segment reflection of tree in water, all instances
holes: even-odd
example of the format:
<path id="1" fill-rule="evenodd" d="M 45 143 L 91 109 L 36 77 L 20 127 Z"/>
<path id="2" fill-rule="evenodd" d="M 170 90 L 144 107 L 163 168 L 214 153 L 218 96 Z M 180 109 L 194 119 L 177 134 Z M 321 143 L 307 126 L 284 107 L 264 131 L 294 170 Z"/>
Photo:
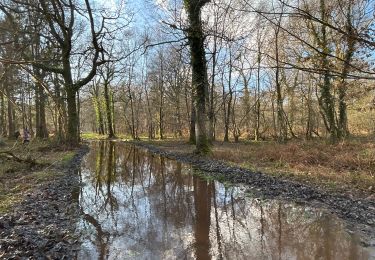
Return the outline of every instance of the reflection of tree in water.
<path id="1" fill-rule="evenodd" d="M 113 213 L 114 211 L 118 210 L 118 203 L 116 198 L 112 193 L 111 188 L 111 184 L 115 181 L 116 175 L 116 163 L 115 146 L 113 142 L 109 142 L 108 153 L 107 167 L 106 182 L 107 191 L 104 206 L 106 210 L 108 205 L 109 207 L 109 211 L 108 211 L 114 218 Z"/>
<path id="2" fill-rule="evenodd" d="M 94 149 L 89 156 L 95 161 L 95 165 L 90 162 L 85 163 L 87 168 L 95 169 L 95 177 L 88 177 L 95 191 L 95 196 L 91 196 L 95 207 L 91 212 L 102 222 L 107 220 L 103 216 L 103 208 L 113 213 L 111 223 L 117 225 L 120 219 L 127 219 L 121 223 L 120 227 L 112 226 L 109 231 L 113 237 L 125 236 L 133 241 L 133 246 L 128 244 L 128 249 L 136 251 L 141 246 L 146 250 L 155 251 L 164 248 L 172 250 L 178 240 L 182 241 L 186 231 L 186 223 L 191 222 L 191 214 L 185 214 L 191 211 L 190 194 L 191 180 L 186 181 L 186 177 L 182 176 L 181 169 L 181 164 L 176 164 L 162 158 L 158 158 L 132 147 L 122 145 L 114 149 L 114 145 L 99 144 L 96 148 L 96 157 L 92 156 Z M 168 240 L 169 232 L 169 226 L 172 233 L 176 234 L 176 227 L 182 227 L 181 237 Z M 86 193 L 84 198 L 87 202 L 90 197 Z M 111 191 L 114 184 L 116 192 Z M 118 191 L 118 187 L 121 191 L 121 197 Z M 108 225 L 102 225 L 105 230 Z M 110 244 L 117 238 L 112 238 Z M 153 245 L 147 242 L 153 240 Z M 85 204 L 90 206 L 90 201 Z"/>
<path id="3" fill-rule="evenodd" d="M 106 259 L 109 253 L 109 249 L 108 246 L 110 237 L 110 233 L 103 230 L 101 225 L 95 216 L 85 213 L 83 208 L 81 206 L 81 214 L 86 222 L 95 228 L 96 233 L 94 238 L 91 242 L 97 247 L 98 253 L 98 259 Z M 110 183 L 111 167 L 109 166 L 110 158 L 108 161 L 107 168 L 107 172 L 103 173 L 103 169 L 104 149 L 105 143 L 100 141 L 96 154 L 95 174 L 94 175 L 96 181 L 94 186 L 95 188 L 95 198 L 94 203 L 97 204 L 99 200 L 98 199 L 99 196 L 104 196 L 103 185 L 103 175 L 106 176 L 107 182 L 107 194 L 110 194 Z M 107 200 L 101 208 L 106 208 Z M 111 156 L 111 152 L 109 152 L 109 157 Z M 80 195 L 83 196 L 83 194 Z"/>
<path id="4" fill-rule="evenodd" d="M 322 214 L 303 207 L 297 207 L 291 204 L 287 204 L 276 201 L 248 200 L 238 200 L 233 204 L 236 214 L 236 218 L 231 218 L 231 214 L 228 214 L 228 210 L 232 210 L 228 204 L 232 203 L 233 199 L 224 192 L 218 211 L 219 227 L 221 234 L 221 243 L 213 246 L 217 255 L 223 250 L 224 258 L 233 259 L 288 259 L 292 258 L 301 259 L 367 259 L 366 255 L 355 242 L 355 238 L 350 238 L 343 230 L 342 224 L 333 221 L 330 215 Z"/>
<path id="5" fill-rule="evenodd" d="M 113 217 L 113 212 L 118 209 L 118 205 L 116 197 L 112 193 L 112 184 L 115 180 L 116 176 L 116 171 L 115 162 L 116 158 L 115 153 L 115 146 L 113 142 L 103 142 L 103 141 L 99 143 L 99 147 L 96 153 L 95 178 L 91 181 L 94 182 L 95 192 L 95 204 L 100 204 L 101 198 L 103 201 L 102 205 L 99 208 L 101 213 L 103 211 L 105 212 Z"/>
<path id="6" fill-rule="evenodd" d="M 110 237 L 110 233 L 106 231 L 103 231 L 103 230 L 100 223 L 92 216 L 88 214 L 87 214 L 82 211 L 81 214 L 82 215 L 84 220 L 91 224 L 95 229 L 96 230 L 96 234 L 95 241 L 92 241 L 97 247 L 99 254 L 98 259 L 103 260 L 101 259 L 106 259 L 109 254 L 109 250 L 108 246 Z"/>
<path id="7" fill-rule="evenodd" d="M 141 164 L 137 167 L 142 173 L 142 169 L 148 168 L 145 172 L 149 172 L 149 176 L 144 176 L 144 181 L 147 185 L 145 190 L 150 211 L 147 219 L 142 220 L 147 228 L 142 229 L 143 234 L 140 233 L 147 241 L 153 241 L 154 247 L 168 251 L 183 245 L 185 237 L 190 231 L 190 224 L 192 220 L 191 190 L 192 184 L 191 180 L 188 175 L 182 173 L 182 168 L 180 163 L 176 163 L 161 157 L 155 157 L 151 155 L 145 155 L 149 163 L 147 168 Z M 180 252 L 175 252 L 176 255 L 184 255 L 183 248 L 179 248 Z M 156 250 L 154 248 L 149 250 Z"/>
<path id="8" fill-rule="evenodd" d="M 151 199 L 152 199 L 151 203 L 158 218 L 161 218 L 168 223 L 177 226 L 185 225 L 186 222 L 190 223 L 193 215 L 192 206 L 192 181 L 189 175 L 182 174 L 181 164 L 173 162 L 162 157 L 154 161 L 155 163 L 153 169 L 154 182 L 149 189 L 149 194 L 152 194 Z"/>
<path id="9" fill-rule="evenodd" d="M 247 198 L 236 188 L 225 188 L 222 184 L 192 176 L 188 168 L 174 161 L 150 154 L 133 146 L 107 142 L 103 142 L 93 147 L 85 162 L 85 166 L 88 170 L 84 176 L 86 185 L 81 191 L 81 205 L 85 213 L 87 224 L 94 227 L 96 235 L 91 242 L 97 246 L 98 255 L 114 254 L 126 252 L 146 258 L 179 258 L 192 257 L 198 259 L 261 259 L 265 258 L 284 259 L 295 257 L 299 259 L 329 258 L 356 259 L 364 258 L 356 243 L 342 231 L 342 227 L 333 221 L 331 217 L 301 207 L 276 201 L 269 201 Z"/>
<path id="10" fill-rule="evenodd" d="M 211 185 L 207 181 L 200 178 L 196 176 L 193 177 L 194 189 L 195 218 L 195 239 L 196 259 L 202 260 L 207 259 L 212 259 L 209 252 L 210 246 L 210 240 L 209 236 L 210 228 L 211 197 Z"/>

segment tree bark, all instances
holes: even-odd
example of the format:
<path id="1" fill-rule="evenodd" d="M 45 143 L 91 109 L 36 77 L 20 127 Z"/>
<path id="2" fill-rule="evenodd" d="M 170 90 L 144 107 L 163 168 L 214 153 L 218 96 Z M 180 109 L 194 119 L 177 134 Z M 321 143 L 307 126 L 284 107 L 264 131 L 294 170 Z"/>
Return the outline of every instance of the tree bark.
<path id="1" fill-rule="evenodd" d="M 196 122 L 196 113 L 194 105 L 192 99 L 191 111 L 190 116 L 191 114 L 190 121 L 190 130 L 189 143 L 194 144 L 196 144 L 195 126 Z"/>
<path id="2" fill-rule="evenodd" d="M 323 82 L 320 86 L 321 97 L 319 102 L 325 115 L 326 121 L 326 127 L 330 134 L 330 138 L 332 143 L 336 143 L 338 135 L 337 132 L 337 127 L 335 117 L 335 106 L 332 94 L 331 93 L 331 79 L 328 56 L 330 51 L 329 49 L 327 37 L 326 25 L 322 24 L 321 31 L 321 42 L 323 53 L 321 59 L 322 66 L 324 70 Z M 320 6 L 321 18 L 323 21 L 327 21 L 327 16 L 326 11 L 325 0 L 320 0 Z"/>
<path id="3" fill-rule="evenodd" d="M 210 152 L 210 147 L 207 135 L 207 123 L 208 119 L 206 110 L 206 104 L 208 92 L 207 67 L 207 64 L 205 56 L 204 43 L 204 39 L 201 20 L 201 8 L 210 1 L 204 0 L 184 0 L 187 11 L 190 25 L 188 29 L 188 40 L 190 48 L 192 71 L 192 83 L 194 90 L 194 100 L 196 112 L 195 134 L 196 138 L 196 153 L 201 154 L 205 154 Z"/>
<path id="4" fill-rule="evenodd" d="M 6 74 L 4 82 L 5 84 L 5 88 L 7 99 L 7 109 L 8 129 L 8 138 L 12 138 L 14 137 L 15 129 L 15 121 L 14 114 L 15 116 L 14 110 L 13 99 L 12 101 L 13 94 L 11 89 L 9 85 L 9 79 L 7 75 Z"/>
<path id="5" fill-rule="evenodd" d="M 45 110 L 46 102 L 46 96 L 44 92 L 43 86 L 39 83 L 35 83 L 36 94 L 37 92 L 35 104 L 36 108 L 36 120 L 35 124 L 36 128 L 36 137 L 41 138 L 47 138 L 48 136 L 48 132 L 46 122 L 46 114 Z"/>
<path id="6" fill-rule="evenodd" d="M 250 140 L 251 134 L 251 129 L 250 124 L 251 120 L 250 116 L 251 110 L 250 100 L 249 81 L 245 75 L 243 71 L 242 70 L 241 75 L 243 79 L 244 88 L 243 91 L 243 109 L 245 114 L 244 117 L 245 123 L 246 139 L 249 140 Z"/>
<path id="7" fill-rule="evenodd" d="M 282 11 L 281 13 L 278 21 L 278 25 L 275 31 L 275 53 L 276 67 L 275 78 L 276 84 L 277 116 L 277 136 L 278 142 L 282 143 L 286 142 L 287 136 L 287 128 L 286 121 L 284 117 L 283 101 L 282 92 L 282 88 L 280 80 L 280 72 L 279 51 L 279 35 L 282 16 Z"/>
<path id="8" fill-rule="evenodd" d="M 350 63 L 352 60 L 354 54 L 356 41 L 351 36 L 353 33 L 351 9 L 351 5 L 349 0 L 349 4 L 347 12 L 347 25 L 346 25 L 348 33 L 346 41 L 347 41 L 347 48 L 344 59 L 344 63 L 342 71 L 341 79 L 339 85 L 338 91 L 339 97 L 339 114 L 338 131 L 338 135 L 339 139 L 346 138 L 349 134 L 348 122 L 347 115 L 347 106 L 346 102 L 347 88 L 347 84 L 346 80 L 349 72 L 350 67 Z"/>
<path id="9" fill-rule="evenodd" d="M 255 95 L 255 120 L 254 139 L 255 141 L 259 141 L 260 135 L 260 90 L 260 72 L 261 54 L 260 45 L 260 41 L 258 38 L 258 55 L 257 59 L 258 63 L 257 70 L 257 79 Z"/>
<path id="10" fill-rule="evenodd" d="M 78 125 L 79 121 L 78 117 L 76 101 L 76 90 L 71 87 L 66 87 L 67 109 L 68 116 L 67 129 L 67 134 L 66 138 L 69 145 L 76 146 L 79 144 L 79 140 Z"/>
<path id="11" fill-rule="evenodd" d="M 107 125 L 108 134 L 108 138 L 113 138 L 115 137 L 113 129 L 112 110 L 109 86 L 109 83 L 106 81 L 104 81 L 104 93 L 106 109 Z"/>
<path id="12" fill-rule="evenodd" d="M 5 107 L 5 102 L 4 98 L 3 87 L 0 91 L 0 136 L 5 136 L 6 134 L 6 130 Z"/>
<path id="13" fill-rule="evenodd" d="M 211 142 L 216 140 L 215 139 L 215 119 L 214 102 L 215 82 L 216 65 L 217 61 L 216 57 L 217 53 L 217 37 L 215 33 L 213 43 L 214 47 L 212 55 L 212 66 L 211 85 L 210 89 L 209 106 L 209 116 L 208 114 L 209 120 L 209 138 Z M 217 22 L 215 23 L 216 29 L 217 32 Z"/>
<path id="14" fill-rule="evenodd" d="M 228 98 L 228 102 L 226 106 L 224 104 L 224 142 L 229 142 L 229 127 L 231 114 L 232 104 L 233 95 L 232 84 L 232 68 L 233 70 L 232 61 L 232 55 L 230 52 L 229 72 L 228 89 L 229 87 Z M 223 86 L 223 95 L 225 95 L 224 83 Z M 224 98 L 223 102 L 225 103 L 226 101 Z"/>
<path id="15" fill-rule="evenodd" d="M 101 106 L 99 91 L 98 93 L 96 89 L 95 88 L 93 95 L 93 104 L 95 112 L 96 122 L 96 130 L 100 135 L 104 135 L 104 123 Z"/>
<path id="16" fill-rule="evenodd" d="M 162 55 L 160 52 L 160 71 L 158 84 L 159 90 L 159 95 L 160 93 L 159 100 L 160 104 L 159 105 L 159 138 L 162 139 L 164 138 L 164 94 L 164 60 Z"/>

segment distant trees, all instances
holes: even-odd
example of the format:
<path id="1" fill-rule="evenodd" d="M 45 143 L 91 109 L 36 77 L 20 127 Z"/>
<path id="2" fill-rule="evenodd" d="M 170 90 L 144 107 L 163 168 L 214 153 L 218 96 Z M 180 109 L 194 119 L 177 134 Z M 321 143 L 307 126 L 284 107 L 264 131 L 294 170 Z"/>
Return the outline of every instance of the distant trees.
<path id="1" fill-rule="evenodd" d="M 48 77 L 55 86 L 55 94 L 53 98 L 57 107 L 56 112 L 67 119 L 65 120 L 58 119 L 59 124 L 64 124 L 64 134 L 59 134 L 69 145 L 77 145 L 79 141 L 79 123 L 77 101 L 77 92 L 92 80 L 97 73 L 98 68 L 106 62 L 104 43 L 110 34 L 116 27 L 107 25 L 109 20 L 117 17 L 109 17 L 105 10 L 98 11 L 92 9 L 90 2 L 86 0 L 81 2 L 56 0 L 48 1 L 43 0 L 33 1 L 16 1 L 10 0 L 5 3 L 1 4 L 0 8 L 6 19 L 12 23 L 12 29 L 3 27 L 2 32 L 8 32 L 12 37 L 10 41 L 19 44 L 14 47 L 15 52 L 20 45 L 20 55 L 2 59 L 3 64 L 13 64 L 32 75 L 35 85 L 36 136 L 43 138 L 48 136 L 45 111 L 46 101 L 46 91 L 48 91 Z M 61 98 L 66 99 L 66 111 L 64 103 L 60 102 Z M 25 13 L 27 17 L 21 17 L 20 13 Z M 3 45 L 10 46 L 5 40 Z M 26 45 L 29 40 L 32 45 Z M 86 38 L 78 38 L 82 35 Z"/>
<path id="2" fill-rule="evenodd" d="M 203 113 L 205 140 L 221 139 L 225 141 L 244 139 L 262 140 L 270 138 L 283 142 L 293 138 L 307 138 L 329 136 L 332 143 L 348 135 L 351 127 L 355 133 L 357 128 L 351 124 L 349 111 L 358 111 L 356 100 L 365 98 L 364 93 L 373 94 L 373 87 L 354 95 L 359 84 L 372 85 L 371 57 L 365 54 L 372 48 L 371 41 L 358 32 L 373 23 L 370 17 L 365 24 L 365 2 L 332 2 L 313 0 L 296 5 L 283 1 L 276 0 L 267 3 L 262 2 L 258 5 L 245 1 L 227 4 L 220 1 L 201 2 L 194 9 L 195 2 L 185 1 L 181 5 L 161 6 L 169 18 L 161 26 L 172 38 L 161 39 L 158 33 L 159 44 L 150 44 L 151 48 L 147 49 L 147 59 L 141 58 L 133 64 L 132 84 L 125 84 L 128 98 L 126 116 L 136 122 L 138 137 L 143 133 L 150 138 L 173 136 L 189 136 L 192 143 L 201 131 L 196 129 L 198 122 L 198 112 Z M 188 13 L 193 8 L 192 16 L 185 19 L 177 13 L 184 9 Z M 194 65 L 201 69 L 195 71 Z"/>
<path id="3" fill-rule="evenodd" d="M 90 90 L 90 94 L 92 95 L 92 105 L 94 109 L 95 113 L 95 121 L 94 130 L 92 131 L 99 133 L 100 135 L 104 135 L 105 134 L 105 130 L 104 119 L 102 101 L 103 101 L 100 84 L 96 81 L 94 81 Z"/>
<path id="4" fill-rule="evenodd" d="M 106 117 L 107 121 L 107 126 L 108 138 L 115 138 L 114 123 L 113 116 L 114 118 L 113 107 L 113 91 L 111 91 L 110 86 L 110 85 L 113 80 L 115 72 L 115 68 L 114 68 L 113 64 L 108 62 L 101 69 L 99 74 L 101 79 L 102 79 L 104 90 L 105 112 Z"/>
<path id="5" fill-rule="evenodd" d="M 79 131 L 94 131 L 112 138 L 124 134 L 136 139 L 143 137 L 164 139 L 170 137 L 188 137 L 196 146 L 198 154 L 209 152 L 211 142 L 215 140 L 231 141 L 273 139 L 283 143 L 292 138 L 307 139 L 324 136 L 333 144 L 352 134 L 369 134 L 373 132 L 374 114 L 374 64 L 375 33 L 372 1 L 307 0 L 298 2 L 277 0 L 256 2 L 244 0 L 226 2 L 218 0 L 207 1 L 191 0 L 162 1 L 152 9 L 158 17 L 150 22 L 149 28 L 141 28 L 145 23 L 137 23 L 130 10 L 113 10 L 87 0 L 78 1 L 44 0 L 7 0 L 0 3 L 0 134 L 12 137 L 17 128 L 28 128 L 37 138 L 45 138 L 52 134 L 61 141 L 76 146 L 79 141 Z"/>

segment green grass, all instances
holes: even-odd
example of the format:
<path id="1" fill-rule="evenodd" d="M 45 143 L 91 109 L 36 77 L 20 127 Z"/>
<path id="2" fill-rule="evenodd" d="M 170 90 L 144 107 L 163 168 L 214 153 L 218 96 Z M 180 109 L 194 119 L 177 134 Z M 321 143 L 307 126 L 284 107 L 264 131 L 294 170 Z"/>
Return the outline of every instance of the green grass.
<path id="1" fill-rule="evenodd" d="M 76 153 L 77 152 L 71 151 L 67 151 L 69 152 L 66 152 L 62 158 L 62 162 L 65 163 L 67 163 L 71 161 L 74 157 Z"/>
<path id="2" fill-rule="evenodd" d="M 81 134 L 81 138 L 85 140 L 100 140 L 107 139 L 107 135 L 102 135 L 95 133 L 90 132 L 86 132 Z"/>
<path id="3" fill-rule="evenodd" d="M 106 135 L 101 135 L 97 133 L 89 132 L 85 132 L 81 134 L 81 138 L 84 140 L 104 140 L 108 139 L 108 136 Z M 126 141 L 129 140 L 133 140 L 132 139 L 130 135 L 122 134 L 118 134 L 117 133 L 116 138 Z M 140 139 L 145 139 L 147 138 L 142 136 Z"/>

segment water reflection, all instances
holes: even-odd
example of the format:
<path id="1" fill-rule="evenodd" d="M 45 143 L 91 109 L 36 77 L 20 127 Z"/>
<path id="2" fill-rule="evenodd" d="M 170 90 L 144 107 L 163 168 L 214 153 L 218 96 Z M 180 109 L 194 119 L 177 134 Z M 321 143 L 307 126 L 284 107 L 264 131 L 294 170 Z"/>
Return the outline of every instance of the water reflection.
<path id="1" fill-rule="evenodd" d="M 94 142 L 82 165 L 81 177 L 84 184 L 79 195 L 79 202 L 82 213 L 82 220 L 77 224 L 82 233 L 82 246 L 77 258 L 84 259 L 369 259 L 375 255 L 373 249 L 363 248 L 359 245 L 356 235 L 345 232 L 341 223 L 334 217 L 312 209 L 270 200 L 266 201 L 247 197 L 241 188 L 228 188 L 217 182 L 204 180 L 191 174 L 193 170 L 189 166 L 158 156 L 153 155 L 129 145 L 111 142 Z"/>

